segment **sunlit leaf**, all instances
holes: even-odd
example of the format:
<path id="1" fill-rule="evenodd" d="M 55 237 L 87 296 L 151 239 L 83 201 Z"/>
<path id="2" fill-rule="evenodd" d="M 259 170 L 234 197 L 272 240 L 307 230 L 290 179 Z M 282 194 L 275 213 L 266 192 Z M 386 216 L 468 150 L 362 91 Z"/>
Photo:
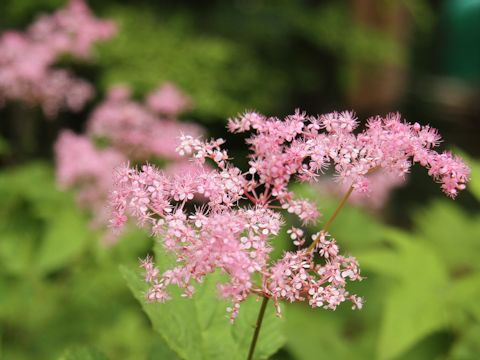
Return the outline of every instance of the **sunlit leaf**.
<path id="1" fill-rule="evenodd" d="M 142 306 L 152 322 L 154 330 L 160 334 L 168 345 L 179 357 L 187 359 L 245 359 L 247 354 L 260 304 L 261 303 L 252 298 L 242 304 L 240 314 L 233 325 L 229 322 L 226 311 L 228 304 L 217 297 L 216 283 L 221 281 L 221 276 L 214 274 L 210 275 L 203 283 L 197 286 L 197 291 L 191 300 L 180 297 L 178 291 L 172 291 L 174 299 L 163 304 L 146 304 L 144 295 L 147 285 L 132 271 L 122 267 L 123 273 L 136 298 L 141 302 Z M 278 350 L 284 343 L 282 320 L 275 317 L 273 305 L 268 305 L 256 351 L 255 359 L 266 359 Z M 162 257 L 157 256 L 157 262 L 162 268 L 162 260 L 158 261 Z"/>
<path id="2" fill-rule="evenodd" d="M 338 313 L 333 315 L 327 311 L 320 309 L 312 309 L 306 306 L 296 305 L 291 305 L 287 307 L 287 348 L 298 360 L 313 360 L 321 358 L 330 359 L 348 359 L 355 355 L 355 351 L 349 346 L 345 346 L 346 344 L 342 334 L 342 320 Z"/>
<path id="3" fill-rule="evenodd" d="M 479 356 L 480 352 L 480 324 L 476 323 L 468 328 L 462 329 L 462 333 L 460 338 L 458 342 L 456 342 L 452 349 L 448 358 L 452 360 L 477 360 Z"/>
<path id="4" fill-rule="evenodd" d="M 88 241 L 91 234 L 88 230 L 88 224 L 80 212 L 72 208 L 67 208 L 59 212 L 57 216 L 49 223 L 44 235 L 42 243 L 36 257 L 37 261 L 37 268 L 42 271 L 47 272 L 58 268 L 66 264 L 84 249 Z"/>
<path id="5" fill-rule="evenodd" d="M 478 241 L 480 234 L 480 218 L 467 213 L 450 201 L 445 200 L 432 203 L 427 207 L 417 212 L 414 221 L 419 234 L 424 241 L 428 243 L 431 247 L 441 258 L 448 266 L 451 272 L 456 273 L 468 272 L 468 268 L 475 268 L 480 270 L 480 262 L 477 261 L 480 250 L 480 241 Z"/>
<path id="6" fill-rule="evenodd" d="M 449 288 L 448 277 L 445 265 L 427 245 L 417 242 L 407 234 L 395 231 L 391 231 L 385 234 L 390 243 L 394 248 L 389 250 L 377 251 L 371 253 L 357 254 L 363 269 L 385 274 L 391 277 L 391 288 L 382 295 L 385 299 L 385 303 L 378 347 L 378 356 L 382 359 L 393 359 L 407 350 L 424 337 L 436 331 L 444 328 L 448 322 L 448 292 Z"/>
<path id="7" fill-rule="evenodd" d="M 451 303 L 452 315 L 456 315 L 458 310 L 460 310 L 466 313 L 468 317 L 472 316 L 475 317 L 477 322 L 480 323 L 480 272 L 476 272 L 472 274 L 459 279 L 452 283 L 452 288 L 449 296 L 449 300 Z"/>

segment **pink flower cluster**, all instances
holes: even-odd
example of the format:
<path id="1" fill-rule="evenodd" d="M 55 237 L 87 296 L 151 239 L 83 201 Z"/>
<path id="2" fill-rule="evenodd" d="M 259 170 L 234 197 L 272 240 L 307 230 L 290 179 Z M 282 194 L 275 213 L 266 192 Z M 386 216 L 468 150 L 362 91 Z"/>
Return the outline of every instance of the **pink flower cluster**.
<path id="1" fill-rule="evenodd" d="M 161 87 L 155 91 L 148 95 L 146 102 L 149 109 L 154 112 L 166 116 L 175 116 L 187 110 L 191 107 L 191 100 L 184 94 L 178 90 L 178 88 L 171 83 L 166 82 Z"/>
<path id="2" fill-rule="evenodd" d="M 172 160 L 180 158 L 175 151 L 180 133 L 191 133 L 199 136 L 203 131 L 195 124 L 178 122 L 174 116 L 185 110 L 185 107 L 180 107 L 179 99 L 187 99 L 182 93 L 171 84 L 167 82 L 147 95 L 147 100 L 145 104 L 133 101 L 130 95 L 130 90 L 124 86 L 114 87 L 109 93 L 106 101 L 96 108 L 89 120 L 87 131 L 90 137 L 106 139 L 115 147 L 122 150 L 129 158 L 143 160 L 154 157 Z M 168 101 L 174 101 L 175 112 L 170 111 Z M 162 109 L 169 109 L 168 117 L 164 117 Z M 164 92 L 177 94 L 174 96 L 163 97 Z M 151 103 L 152 97 L 158 97 L 154 107 Z"/>
<path id="3" fill-rule="evenodd" d="M 58 183 L 63 189 L 75 188 L 79 204 L 93 212 L 94 216 L 94 227 L 101 227 L 108 224 L 107 208 L 108 194 L 113 184 L 113 170 L 130 160 L 134 161 L 157 160 L 168 161 L 165 170 L 171 177 L 178 173 L 191 174 L 198 172 L 198 167 L 184 159 L 180 159 L 174 150 L 182 133 L 186 131 L 201 134 L 202 128 L 188 123 L 180 122 L 172 117 L 165 119 L 158 116 L 145 106 L 130 99 L 130 89 L 125 86 L 116 86 L 109 91 L 107 99 L 96 108 L 87 122 L 87 134 L 77 135 L 68 130 L 61 133 L 55 147 L 57 174 Z M 95 145 L 97 141 L 106 140 L 107 144 L 100 148 Z M 105 240 L 114 241 L 114 237 L 109 237 Z M 174 90 L 179 94 L 180 90 Z"/>
<path id="4" fill-rule="evenodd" d="M 331 113 L 316 117 L 309 117 L 298 111 L 283 121 L 276 118 L 267 118 L 255 113 L 247 113 L 239 119 L 230 120 L 229 127 L 231 131 L 240 132 L 252 129 L 258 132 L 258 135 L 250 139 L 249 143 L 255 155 L 250 163 L 250 173 L 260 173 L 260 183 L 276 182 L 280 188 L 275 192 L 281 194 L 291 176 L 297 172 L 299 180 L 314 180 L 332 163 L 337 178 L 340 182 L 351 184 L 357 191 L 366 192 L 370 190 L 370 181 L 368 175 L 378 170 L 401 177 L 408 173 L 414 162 L 427 168 L 430 176 L 440 183 L 443 191 L 453 199 L 464 188 L 470 173 L 469 169 L 461 159 L 447 152 L 439 153 L 434 150 L 441 140 L 437 130 L 427 126 L 403 122 L 399 113 L 392 113 L 383 118 L 379 116 L 370 118 L 367 123 L 365 130 L 357 134 L 352 131 L 359 125 L 353 112 Z M 270 175 L 273 168 L 276 173 Z"/>
<path id="5" fill-rule="evenodd" d="M 40 16 L 24 33 L 13 31 L 6 32 L 0 36 L 0 107 L 7 101 L 19 101 L 31 105 L 40 105 L 46 116 L 52 118 L 63 108 L 78 112 L 93 95 L 94 91 L 92 86 L 84 80 L 77 78 L 69 71 L 52 67 L 62 55 L 68 54 L 83 59 L 90 57 L 93 43 L 112 37 L 116 30 L 112 22 L 100 20 L 94 17 L 83 0 L 71 0 L 66 7 L 51 15 Z"/>
<path id="6" fill-rule="evenodd" d="M 346 300 L 352 301 L 353 309 L 361 309 L 363 305 L 363 299 L 346 291 L 345 287 L 347 280 L 352 281 L 362 280 L 358 264 L 355 258 L 339 255 L 339 248 L 334 239 L 327 240 L 328 233 L 321 232 L 311 236 L 314 241 L 318 238 L 314 251 L 303 249 L 296 252 L 288 252 L 277 262 L 271 267 L 269 276 L 265 278 L 264 290 L 266 295 L 272 297 L 277 305 L 279 300 L 296 301 L 307 301 L 312 308 L 320 307 L 335 310 L 337 306 Z M 315 253 L 319 254 L 324 260 L 324 265 L 313 262 Z"/>
<path id="7" fill-rule="evenodd" d="M 326 232 L 326 228 L 314 235 L 312 244 L 307 248 L 301 248 L 305 244 L 304 231 L 293 227 L 287 231 L 300 250 L 285 253 L 281 259 L 271 265 L 269 259 L 273 241 L 283 225 L 281 210 L 297 215 L 304 223 L 313 222 L 320 216 L 314 203 L 294 197 L 287 187 L 292 180 L 309 181 L 315 180 L 332 164 L 338 180 L 350 184 L 352 189 L 362 192 L 370 190 L 369 174 L 379 171 L 401 178 L 415 161 L 426 167 L 448 196 L 453 197 L 464 188 L 469 176 L 469 170 L 462 160 L 448 153 L 439 154 L 432 149 L 440 140 L 436 131 L 428 126 L 413 125 L 402 121 L 399 114 L 389 114 L 385 118 L 375 117 L 369 120 L 365 130 L 356 134 L 357 121 L 353 113 L 347 112 L 311 117 L 297 111 L 284 119 L 271 118 L 252 112 L 229 121 L 228 128 L 233 132 L 253 131 L 247 142 L 251 151 L 248 171 L 242 171 L 231 163 L 227 152 L 222 147 L 224 139 L 204 141 L 191 136 L 183 136 L 177 150 L 180 155 L 189 155 L 198 165 L 203 166 L 207 160 L 217 165 L 214 170 L 204 168 L 198 175 L 169 177 L 150 165 L 144 165 L 140 170 L 126 166 L 116 173 L 114 189 L 111 194 L 112 227 L 120 229 L 130 217 L 135 218 L 140 226 L 145 226 L 161 238 L 163 247 L 176 257 L 176 266 L 162 274 L 149 257 L 142 263 L 150 288 L 146 294 L 148 301 L 162 302 L 169 299 L 168 287 L 173 284 L 183 289 L 185 296 L 192 296 L 195 282 L 201 282 L 206 275 L 220 270 L 228 280 L 218 286 L 220 295 L 231 300 L 233 305 L 229 310 L 233 319 L 237 314 L 241 303 L 250 293 L 272 298 L 277 306 L 280 300 L 309 302 L 310 306 L 333 309 L 346 300 L 352 301 L 354 308 L 362 308 L 362 299 L 346 291 L 347 282 L 361 280 L 358 264 L 354 258 L 340 255 L 338 245 Z M 190 203 L 198 194 L 206 199 L 207 205 L 196 210 Z M 322 263 L 314 262 L 316 256 L 324 259 Z"/>
<path id="8" fill-rule="evenodd" d="M 100 149 L 96 148 L 90 139 L 85 136 L 76 134 L 68 130 L 64 130 L 60 135 L 55 145 L 55 150 L 57 166 L 57 181 L 63 189 L 71 188 L 76 189 L 76 195 L 79 203 L 90 208 L 95 214 L 95 224 L 103 224 L 108 221 L 107 208 L 105 207 L 106 195 L 110 191 L 112 184 L 112 170 L 126 162 L 127 158 L 121 153 L 112 148 Z"/>

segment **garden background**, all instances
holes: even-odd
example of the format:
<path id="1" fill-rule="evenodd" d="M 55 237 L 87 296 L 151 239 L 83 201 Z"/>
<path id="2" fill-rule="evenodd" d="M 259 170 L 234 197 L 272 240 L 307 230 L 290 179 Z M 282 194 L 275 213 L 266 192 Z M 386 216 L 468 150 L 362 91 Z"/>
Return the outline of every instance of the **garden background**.
<path id="1" fill-rule="evenodd" d="M 188 95 L 191 104 L 178 120 L 199 123 L 208 136 L 227 138 L 233 156 L 241 165 L 246 152 L 241 140 L 226 133 L 226 120 L 248 109 L 282 117 L 299 108 L 310 114 L 353 109 L 362 121 L 373 115 L 399 110 L 408 121 L 434 125 L 446 139 L 441 147 L 462 153 L 472 170 L 472 180 L 467 190 L 454 201 L 446 199 L 423 171 L 413 171 L 407 184 L 394 190 L 385 205 L 353 204 L 341 214 L 330 229 L 346 252 L 355 254 L 367 279 L 353 288 L 367 300 L 362 311 L 353 312 L 346 305 L 331 313 L 297 305 L 286 306 L 285 317 L 273 325 L 283 329 L 278 338 L 268 340 L 269 327 L 262 330 L 265 339 L 279 345 L 273 359 L 478 359 L 480 355 L 480 151 L 480 0 L 467 0 L 203 1 L 124 1 L 89 1 L 94 15 L 115 21 L 118 33 L 96 45 L 93 56 L 85 61 L 63 56 L 56 64 L 92 83 L 97 93 L 79 112 L 63 111 L 49 120 L 38 106 L 29 106 L 17 101 L 6 101 L 0 109 L 0 359 L 166 359 L 183 357 L 169 341 L 180 328 L 187 332 L 198 331 L 188 313 L 188 306 L 200 306 L 192 300 L 184 300 L 185 322 L 169 329 L 156 312 L 145 313 L 130 289 L 137 289 L 130 269 L 137 271 L 138 258 L 150 253 L 155 243 L 146 233 L 131 229 L 114 246 L 103 243 L 104 230 L 90 226 L 92 214 L 75 201 L 75 188 L 63 190 L 55 176 L 54 144 L 63 128 L 82 134 L 92 110 L 102 102 L 112 84 L 128 84 L 137 100 L 168 80 Z M 2 0 L 0 7 L 0 31 L 25 29 L 39 13 L 51 13 L 66 4 L 60 0 Z M 331 192 L 303 186 L 294 190 L 317 201 L 322 213 L 331 213 L 338 199 Z M 205 358 L 201 351 L 192 351 L 192 358 Z M 286 234 L 279 241 L 289 248 Z"/>

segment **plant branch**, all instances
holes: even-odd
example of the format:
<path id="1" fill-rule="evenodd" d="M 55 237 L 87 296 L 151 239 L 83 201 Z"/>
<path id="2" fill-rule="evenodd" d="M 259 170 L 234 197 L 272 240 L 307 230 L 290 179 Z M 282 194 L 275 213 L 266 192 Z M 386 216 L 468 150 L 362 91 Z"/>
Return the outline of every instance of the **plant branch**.
<path id="1" fill-rule="evenodd" d="M 350 187 L 344 196 L 334 212 L 327 221 L 310 246 L 308 247 L 307 252 L 311 252 L 313 251 L 320 240 L 322 234 L 325 233 L 328 228 L 332 223 L 335 219 L 346 203 L 347 201 L 354 189 L 352 185 Z"/>
<path id="2" fill-rule="evenodd" d="M 354 190 L 353 186 L 350 187 L 333 213 L 327 221 L 310 246 L 308 247 L 307 252 L 313 252 L 320 239 L 321 235 L 325 232 L 335 219 L 339 213 L 345 205 L 348 199 Z M 254 332 L 250 346 L 249 352 L 247 360 L 252 360 L 259 335 L 266 308 L 269 298 L 264 296 L 257 319 Z"/>
<path id="3" fill-rule="evenodd" d="M 269 299 L 268 297 L 264 297 L 262 301 L 262 302 L 255 327 L 255 329 L 250 346 L 249 353 L 247 359 L 248 360 L 252 360 L 259 335 L 266 308 Z"/>

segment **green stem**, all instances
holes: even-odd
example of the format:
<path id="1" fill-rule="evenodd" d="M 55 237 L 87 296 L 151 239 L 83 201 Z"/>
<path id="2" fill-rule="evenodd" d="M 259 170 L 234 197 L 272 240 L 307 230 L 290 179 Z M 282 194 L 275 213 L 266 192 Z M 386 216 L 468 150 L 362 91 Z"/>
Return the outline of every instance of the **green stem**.
<path id="1" fill-rule="evenodd" d="M 322 234 L 325 233 L 328 228 L 332 223 L 335 219 L 346 203 L 347 201 L 354 189 L 351 185 L 347 192 L 344 196 L 334 212 L 331 216 L 327 221 L 310 246 L 308 247 L 307 252 L 312 252 L 315 248 L 317 244 L 320 240 Z"/>
<path id="2" fill-rule="evenodd" d="M 346 203 L 348 199 L 354 190 L 353 186 L 350 187 L 344 196 L 334 212 L 324 225 L 322 229 L 309 247 L 308 246 L 307 252 L 312 252 L 315 248 L 317 244 L 320 240 L 321 235 L 324 233 L 335 219 Z M 252 360 L 259 335 L 260 330 L 269 298 L 264 296 L 257 319 L 253 336 L 250 346 L 249 352 L 247 360 Z"/>
<path id="3" fill-rule="evenodd" d="M 255 327 L 255 329 L 250 346 L 249 352 L 247 360 L 252 360 L 259 335 L 266 308 L 269 299 L 268 297 L 264 297 L 262 301 L 262 302 Z"/>

